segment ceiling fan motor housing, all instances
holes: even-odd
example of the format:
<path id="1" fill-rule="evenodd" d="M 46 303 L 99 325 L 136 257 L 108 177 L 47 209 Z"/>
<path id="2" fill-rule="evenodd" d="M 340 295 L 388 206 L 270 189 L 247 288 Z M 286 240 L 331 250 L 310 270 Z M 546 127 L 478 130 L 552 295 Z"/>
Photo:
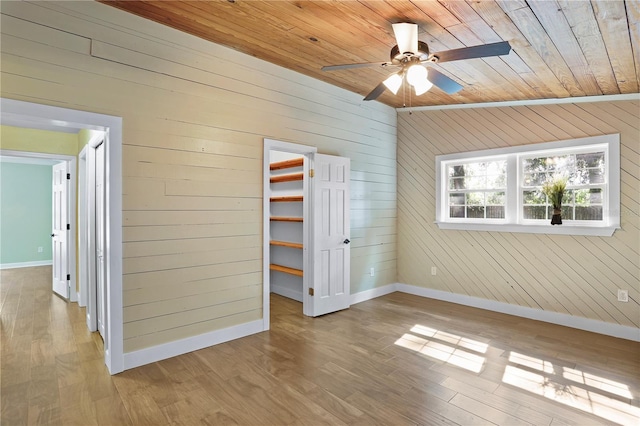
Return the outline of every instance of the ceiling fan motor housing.
<path id="1" fill-rule="evenodd" d="M 418 40 L 418 52 L 400 52 L 398 45 L 396 45 L 391 49 L 390 56 L 390 60 L 393 65 L 398 65 L 402 66 L 410 62 L 420 62 L 425 61 L 429 59 L 429 49 L 427 43 Z"/>

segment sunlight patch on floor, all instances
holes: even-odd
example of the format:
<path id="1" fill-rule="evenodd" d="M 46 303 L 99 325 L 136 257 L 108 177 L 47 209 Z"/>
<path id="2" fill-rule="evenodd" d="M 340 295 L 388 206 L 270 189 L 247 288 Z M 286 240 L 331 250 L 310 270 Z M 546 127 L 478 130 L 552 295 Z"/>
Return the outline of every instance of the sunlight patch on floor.
<path id="1" fill-rule="evenodd" d="M 411 330 L 411 332 L 428 337 L 432 337 L 438 339 L 438 340 L 447 342 L 460 347 L 481 353 L 486 353 L 489 344 L 482 343 L 475 340 L 463 337 L 453 334 L 437 330 L 420 325 L 415 325 Z"/>
<path id="2" fill-rule="evenodd" d="M 584 384 L 588 386 L 626 398 L 633 399 L 633 398 L 628 386 L 622 383 L 577 370 L 564 367 L 563 370 L 563 377 L 581 384 Z"/>
<path id="3" fill-rule="evenodd" d="M 566 367 L 554 366 L 551 362 L 512 352 L 509 358 L 509 362 L 517 365 L 507 365 L 503 377 L 503 382 L 544 397 L 554 401 L 598 416 L 613 422 L 623 425 L 636 424 L 640 418 L 640 408 L 618 399 L 605 395 L 610 393 L 624 398 L 633 399 L 627 385 Z M 573 384 L 561 383 L 560 377 L 577 383 Z"/>
<path id="4" fill-rule="evenodd" d="M 476 373 L 481 372 L 485 362 L 484 357 L 471 352 L 485 353 L 488 347 L 486 344 L 449 333 L 444 332 L 420 325 L 416 325 L 410 331 L 416 334 L 406 333 L 394 343 L 397 345 L 409 349 L 427 356 Z M 429 336 L 431 339 L 424 338 Z"/>

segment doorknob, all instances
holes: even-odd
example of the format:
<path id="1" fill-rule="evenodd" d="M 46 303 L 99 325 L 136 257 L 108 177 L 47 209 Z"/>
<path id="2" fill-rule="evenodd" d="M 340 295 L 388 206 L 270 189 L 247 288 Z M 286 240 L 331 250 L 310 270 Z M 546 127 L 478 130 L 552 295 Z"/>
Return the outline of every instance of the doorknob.
<path id="1" fill-rule="evenodd" d="M 51 237 L 55 237 L 55 233 L 54 235 L 52 232 Z"/>
<path id="2" fill-rule="evenodd" d="M 342 242 L 345 244 L 349 244 L 350 242 L 351 241 L 347 238 Z"/>

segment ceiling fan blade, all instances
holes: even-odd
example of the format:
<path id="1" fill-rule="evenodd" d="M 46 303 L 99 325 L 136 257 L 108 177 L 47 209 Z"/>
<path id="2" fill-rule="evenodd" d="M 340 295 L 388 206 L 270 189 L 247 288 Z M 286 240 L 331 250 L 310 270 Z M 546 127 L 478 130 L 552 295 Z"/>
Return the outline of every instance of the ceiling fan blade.
<path id="1" fill-rule="evenodd" d="M 409 23 L 397 23 L 392 25 L 400 53 L 405 53 L 409 52 L 414 54 L 418 54 L 418 28 L 417 24 Z"/>
<path id="2" fill-rule="evenodd" d="M 433 68 L 429 67 L 428 70 L 428 80 L 436 86 L 448 94 L 452 94 L 456 93 L 464 87 L 459 84 L 450 78 L 438 71 Z"/>
<path id="3" fill-rule="evenodd" d="M 364 99 L 364 101 L 374 100 L 378 98 L 386 89 L 386 87 L 382 81 L 378 86 L 371 91 Z"/>
<path id="4" fill-rule="evenodd" d="M 394 65 L 387 62 L 373 62 L 371 63 L 363 63 L 345 64 L 324 66 L 320 69 L 323 71 L 333 71 L 347 69 L 355 68 L 370 67 L 374 67 L 379 66 L 384 67 Z"/>
<path id="5" fill-rule="evenodd" d="M 506 41 L 500 42 L 451 50 L 440 52 L 434 54 L 438 59 L 437 63 L 467 59 L 505 55 L 509 53 L 511 49 L 510 44 Z"/>

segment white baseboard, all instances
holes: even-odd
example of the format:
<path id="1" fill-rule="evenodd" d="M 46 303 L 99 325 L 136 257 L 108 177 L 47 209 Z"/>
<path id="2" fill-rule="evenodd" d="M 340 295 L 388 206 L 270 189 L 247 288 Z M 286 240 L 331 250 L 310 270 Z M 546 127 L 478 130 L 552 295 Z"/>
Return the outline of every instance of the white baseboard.
<path id="1" fill-rule="evenodd" d="M 9 269 L 20 268 L 31 267 L 44 266 L 48 266 L 52 265 L 53 261 L 51 260 L 46 260 L 42 261 L 32 261 L 28 262 L 10 263 L 0 264 L 0 270 Z"/>
<path id="2" fill-rule="evenodd" d="M 474 297 L 404 284 L 396 283 L 395 287 L 397 291 L 424 297 L 492 311 L 545 322 L 619 338 L 640 342 L 640 328 L 632 327 L 579 317 L 561 313 L 552 312 Z"/>
<path id="3" fill-rule="evenodd" d="M 271 287 L 271 292 L 297 301 L 303 303 L 303 298 L 302 291 L 298 291 L 282 286 L 274 285 L 272 282 Z"/>
<path id="4" fill-rule="evenodd" d="M 352 294 L 351 295 L 350 304 L 352 305 L 366 301 L 372 299 L 386 295 L 393 292 L 397 291 L 396 284 L 391 284 L 376 288 Z"/>
<path id="5" fill-rule="evenodd" d="M 551 312 L 484 299 L 399 283 L 395 283 L 357 293 L 351 295 L 351 304 L 356 304 L 392 293 L 396 291 L 414 295 L 507 314 L 597 333 L 614 337 L 640 342 L 640 329 L 632 327 L 620 325 L 558 313 Z M 264 331 L 264 323 L 262 319 L 252 322 L 183 339 L 124 354 L 124 370 L 129 369 L 176 356 Z"/>
<path id="6" fill-rule="evenodd" d="M 194 351 L 222 343 L 240 338 L 263 331 L 263 320 L 261 319 L 247 323 L 179 340 L 139 350 L 134 352 L 124 353 L 124 370 L 130 369 Z"/>

